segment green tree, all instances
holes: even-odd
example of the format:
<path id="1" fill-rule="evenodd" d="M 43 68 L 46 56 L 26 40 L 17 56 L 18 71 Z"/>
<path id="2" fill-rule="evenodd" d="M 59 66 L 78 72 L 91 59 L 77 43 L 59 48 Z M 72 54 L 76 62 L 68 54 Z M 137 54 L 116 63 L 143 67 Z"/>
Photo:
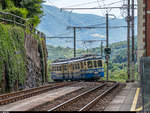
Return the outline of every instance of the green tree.
<path id="1" fill-rule="evenodd" d="M 43 13 L 42 8 L 42 2 L 43 4 L 44 0 L 0 0 L 0 3 L 2 7 L 2 11 L 3 10 L 7 12 L 9 12 L 22 17 L 25 18 L 27 18 L 29 23 L 33 25 L 33 27 L 36 27 L 40 22 L 40 18 L 41 18 Z"/>
<path id="2" fill-rule="evenodd" d="M 29 17 L 29 21 L 32 25 L 33 23 L 34 28 L 35 27 L 40 23 L 40 18 L 41 18 L 43 13 L 42 9 L 42 5 L 41 4 L 45 1 L 41 0 L 22 0 L 20 3 L 20 5 L 22 8 L 26 8 L 28 12 L 27 17 L 28 19 Z"/>

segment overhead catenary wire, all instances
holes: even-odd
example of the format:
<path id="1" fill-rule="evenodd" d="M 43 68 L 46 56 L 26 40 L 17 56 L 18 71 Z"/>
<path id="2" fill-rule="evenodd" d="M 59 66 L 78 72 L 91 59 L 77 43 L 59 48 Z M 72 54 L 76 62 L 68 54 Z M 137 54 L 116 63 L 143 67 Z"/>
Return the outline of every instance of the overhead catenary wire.
<path id="1" fill-rule="evenodd" d="M 90 4 L 91 4 L 95 3 L 94 4 L 98 3 L 98 7 L 101 7 L 100 2 L 99 0 L 95 1 L 90 2 L 92 1 L 88 2 L 82 3 L 72 5 L 64 6 L 64 8 L 71 7 L 77 7 L 75 6 L 79 7 L 77 6 L 82 6 Z M 106 4 L 105 3 L 104 1 L 106 0 L 101 0 L 102 4 L 103 2 L 102 6 L 109 6 L 117 3 L 121 3 L 123 1 L 121 0 L 114 2 Z"/>

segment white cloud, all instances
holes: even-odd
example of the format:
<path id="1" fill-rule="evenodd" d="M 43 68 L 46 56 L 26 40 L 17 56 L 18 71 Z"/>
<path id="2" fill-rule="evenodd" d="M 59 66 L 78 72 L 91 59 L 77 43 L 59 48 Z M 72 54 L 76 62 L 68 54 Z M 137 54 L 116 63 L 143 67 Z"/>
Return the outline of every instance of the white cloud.
<path id="1" fill-rule="evenodd" d="M 95 33 L 96 34 L 91 34 L 90 36 L 102 38 L 106 38 L 104 37 L 106 36 L 102 35 Z"/>

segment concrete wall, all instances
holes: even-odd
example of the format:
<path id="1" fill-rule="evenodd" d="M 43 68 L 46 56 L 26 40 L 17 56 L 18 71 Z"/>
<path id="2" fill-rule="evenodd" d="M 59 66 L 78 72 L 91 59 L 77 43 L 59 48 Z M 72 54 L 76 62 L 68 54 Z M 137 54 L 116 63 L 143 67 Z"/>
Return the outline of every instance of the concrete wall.
<path id="1" fill-rule="evenodd" d="M 140 63 L 140 59 L 143 55 L 144 57 L 145 49 L 145 40 L 144 42 L 145 38 L 145 27 L 144 22 L 145 24 L 145 17 L 144 19 L 145 15 L 145 5 L 143 0 L 138 0 L 138 52 L 137 50 L 138 54 L 137 55 L 138 59 L 137 57 L 138 62 L 138 66 Z"/>
<path id="2" fill-rule="evenodd" d="M 145 5 L 142 0 L 138 0 L 138 55 L 139 57 L 143 56 L 143 55 L 145 51 L 145 41 L 144 43 L 145 37 L 145 31 L 144 33 L 145 29 L 145 25 L 144 27 L 145 20 L 144 16 L 145 14 L 145 10 L 144 12 L 145 6 Z"/>

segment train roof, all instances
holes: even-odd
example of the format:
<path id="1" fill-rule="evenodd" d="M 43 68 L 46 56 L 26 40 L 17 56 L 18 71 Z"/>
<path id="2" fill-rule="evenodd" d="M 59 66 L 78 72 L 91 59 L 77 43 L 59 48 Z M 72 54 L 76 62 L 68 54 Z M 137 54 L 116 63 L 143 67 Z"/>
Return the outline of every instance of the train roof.
<path id="1" fill-rule="evenodd" d="M 102 57 L 97 55 L 89 54 L 91 55 L 84 55 L 80 57 L 73 58 L 67 59 L 58 59 L 51 63 L 53 64 L 50 65 L 54 65 L 65 64 L 76 62 L 87 60 L 98 59 L 102 59 Z"/>

